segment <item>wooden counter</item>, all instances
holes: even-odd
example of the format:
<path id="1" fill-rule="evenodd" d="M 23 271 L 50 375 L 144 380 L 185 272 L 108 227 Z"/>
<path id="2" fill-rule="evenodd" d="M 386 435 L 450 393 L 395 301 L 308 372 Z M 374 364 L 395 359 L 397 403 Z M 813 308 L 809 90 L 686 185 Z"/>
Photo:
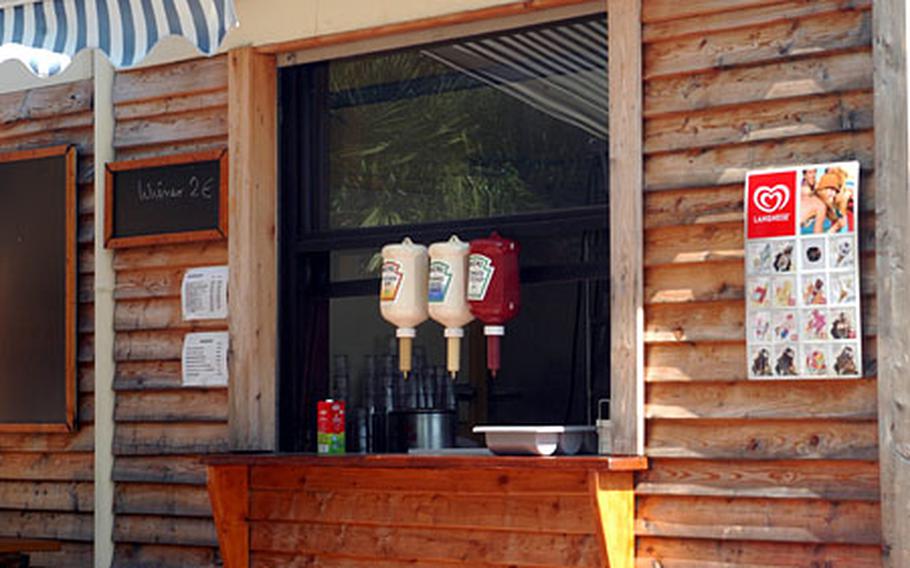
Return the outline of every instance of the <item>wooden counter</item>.
<path id="1" fill-rule="evenodd" d="M 370 455 L 342 456 L 281 455 L 223 455 L 208 459 L 208 485 L 225 567 L 232 568 L 288 566 L 349 567 L 412 567 L 461 566 L 484 567 L 526 566 L 535 568 L 565 566 L 632 568 L 634 561 L 633 472 L 647 468 L 646 458 L 598 457 L 522 457 Z"/>

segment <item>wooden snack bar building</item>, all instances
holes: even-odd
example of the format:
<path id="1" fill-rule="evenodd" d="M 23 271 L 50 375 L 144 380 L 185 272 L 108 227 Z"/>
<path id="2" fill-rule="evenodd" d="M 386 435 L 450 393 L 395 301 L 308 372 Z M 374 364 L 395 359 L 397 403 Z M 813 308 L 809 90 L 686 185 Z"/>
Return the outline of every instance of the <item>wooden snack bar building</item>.
<path id="1" fill-rule="evenodd" d="M 56 313 L 5 292 L 4 251 L 37 244 L 0 227 L 0 340 L 25 337 L 29 352 L 0 348 L 0 369 L 44 368 L 41 354 L 58 353 L 64 369 L 44 383 L 24 371 L 0 378 L 0 552 L 36 567 L 577 567 L 657 568 L 910 566 L 910 273 L 910 213 L 907 6 L 903 0 L 233 0 L 0 0 L 0 53 L 19 43 L 73 57 L 67 66 L 47 68 L 30 54 L 0 64 L 0 224 L 15 228 L 29 201 L 14 166 L 45 156 L 67 159 L 58 231 L 69 248 L 59 261 L 34 254 L 25 267 L 59 266 L 60 336 L 30 331 L 22 321 Z M 744 182 L 748 171 L 857 161 L 862 378 L 751 380 L 749 373 Z M 521 243 L 522 313 L 505 327 L 502 376 L 488 377 L 481 322 L 466 325 L 458 380 L 445 386 L 443 329 L 434 322 L 419 326 L 413 381 L 398 377 L 393 327 L 379 318 L 380 247 L 408 236 L 421 243 L 484 237 L 494 230 Z M 484 455 L 475 424 L 595 424 L 600 415 L 601 453 L 553 457 Z M 439 412 L 455 415 L 457 445 L 479 447 L 456 453 L 391 451 L 396 432 L 377 439 L 371 417 Z M 203 267 L 228 267 L 226 315 L 187 320 L 183 277 Z M 317 456 L 317 401 L 333 397 L 347 400 L 347 455 Z M 225 373 L 187 372 L 187 337 L 227 337 Z M 205 207 L 184 209 L 181 191 L 205 196 Z M 63 405 L 59 418 L 38 416 L 42 406 Z"/>

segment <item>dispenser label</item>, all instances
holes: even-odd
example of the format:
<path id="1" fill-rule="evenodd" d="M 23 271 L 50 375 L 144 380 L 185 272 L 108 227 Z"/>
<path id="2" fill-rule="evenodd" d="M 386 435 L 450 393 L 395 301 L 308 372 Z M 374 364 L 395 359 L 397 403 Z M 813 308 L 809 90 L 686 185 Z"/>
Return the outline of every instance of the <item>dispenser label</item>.
<path id="1" fill-rule="evenodd" d="M 469 260 L 469 270 L 467 300 L 471 301 L 483 301 L 493 277 L 495 270 L 491 259 L 484 255 L 475 253 L 470 255 Z"/>
<path id="2" fill-rule="evenodd" d="M 444 301 L 448 291 L 453 275 L 452 267 L 448 262 L 441 260 L 435 260 L 430 263 L 428 290 L 428 301 L 431 303 L 440 303 Z"/>
<path id="3" fill-rule="evenodd" d="M 401 263 L 394 260 L 387 260 L 383 262 L 382 269 L 380 300 L 384 302 L 393 302 L 397 300 L 404 276 Z"/>

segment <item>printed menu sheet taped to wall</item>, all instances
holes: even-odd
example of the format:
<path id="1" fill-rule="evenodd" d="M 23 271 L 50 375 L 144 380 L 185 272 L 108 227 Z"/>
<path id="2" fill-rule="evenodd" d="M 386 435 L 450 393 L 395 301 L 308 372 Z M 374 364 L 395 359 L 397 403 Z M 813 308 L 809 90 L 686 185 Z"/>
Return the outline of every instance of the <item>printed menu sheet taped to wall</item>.
<path id="1" fill-rule="evenodd" d="M 185 336 L 182 354 L 182 380 L 184 386 L 197 387 L 228 386 L 228 373 L 227 360 L 229 344 L 229 332 L 209 332 L 207 333 L 190 333 Z"/>
<path id="2" fill-rule="evenodd" d="M 225 319 L 228 314 L 227 291 L 229 270 L 227 266 L 218 266 L 189 269 L 185 274 L 181 286 L 182 310 L 184 320 Z"/>
<path id="3" fill-rule="evenodd" d="M 750 379 L 856 378 L 862 376 L 862 346 L 858 238 L 859 162 L 841 162 L 753 172 L 747 175 L 745 190 L 746 218 L 746 319 L 748 374 Z"/>

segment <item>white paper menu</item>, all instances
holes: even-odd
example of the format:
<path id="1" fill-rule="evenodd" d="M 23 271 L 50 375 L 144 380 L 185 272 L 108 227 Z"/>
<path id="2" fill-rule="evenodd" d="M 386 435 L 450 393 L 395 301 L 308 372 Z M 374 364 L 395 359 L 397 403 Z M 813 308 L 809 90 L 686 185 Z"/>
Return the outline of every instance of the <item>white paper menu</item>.
<path id="1" fill-rule="evenodd" d="M 205 333 L 190 333 L 185 336 L 182 353 L 182 380 L 184 386 L 228 386 L 228 371 L 227 360 L 229 345 L 229 332 L 207 332 Z"/>
<path id="2" fill-rule="evenodd" d="M 841 162 L 750 172 L 745 185 L 746 227 L 745 261 L 746 265 L 746 321 L 748 378 L 755 379 L 857 378 L 862 376 L 861 306 L 858 239 L 859 162 Z"/>
<path id="3" fill-rule="evenodd" d="M 181 287 L 182 309 L 184 320 L 224 319 L 228 316 L 227 291 L 229 274 L 227 266 L 216 266 L 190 269 L 185 272 Z"/>

